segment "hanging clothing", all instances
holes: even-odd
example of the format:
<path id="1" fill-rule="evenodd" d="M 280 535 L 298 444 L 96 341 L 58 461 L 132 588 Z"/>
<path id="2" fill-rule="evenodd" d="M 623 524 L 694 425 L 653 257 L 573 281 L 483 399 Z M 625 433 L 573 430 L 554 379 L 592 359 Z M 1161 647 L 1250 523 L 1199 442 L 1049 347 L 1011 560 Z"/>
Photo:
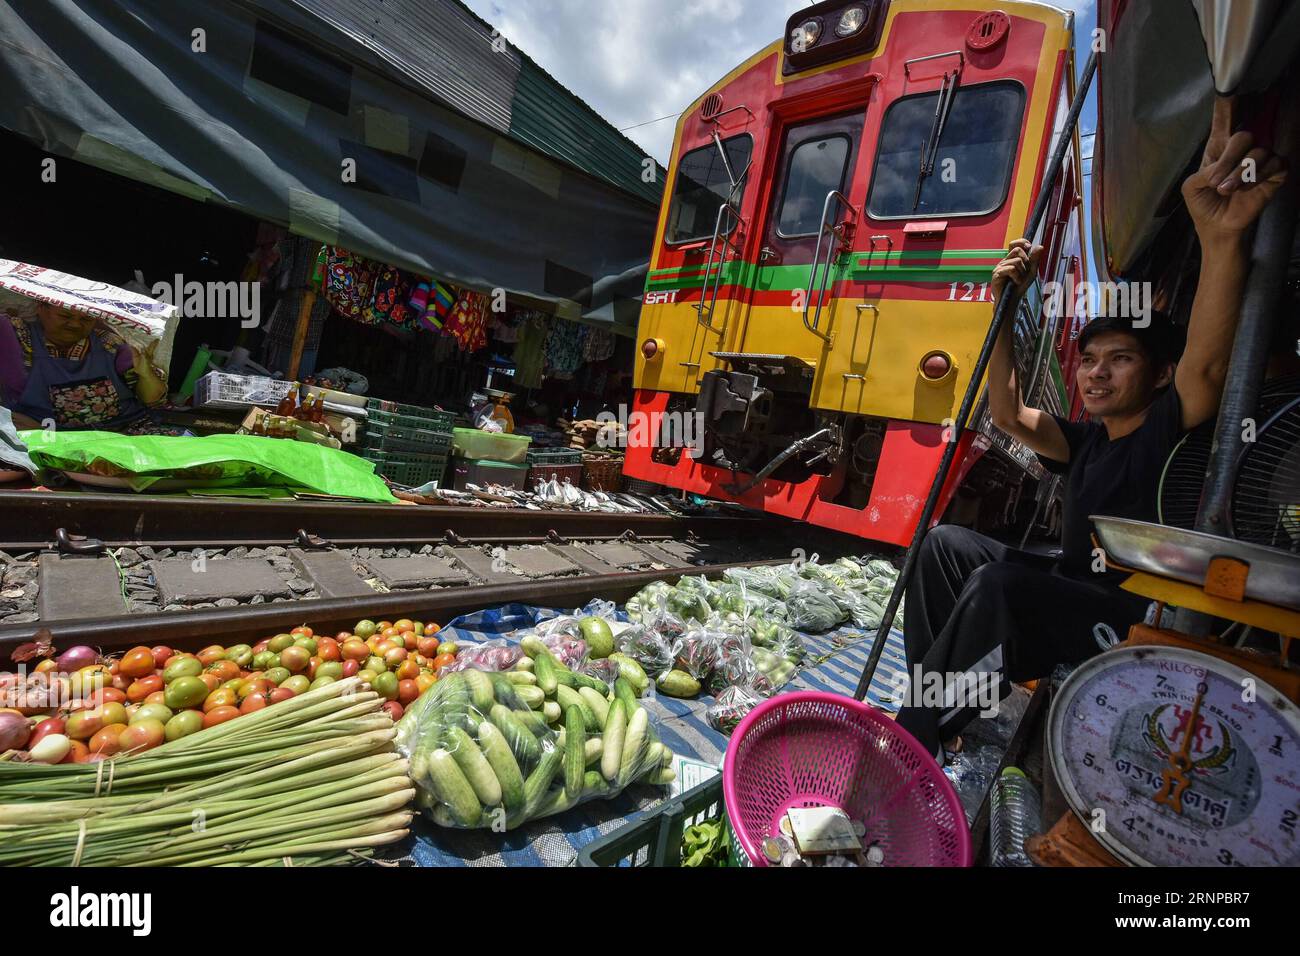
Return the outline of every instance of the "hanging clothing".
<path id="1" fill-rule="evenodd" d="M 272 369 L 287 369 L 291 359 L 292 347 L 303 299 L 311 287 L 322 248 L 319 243 L 305 238 L 291 237 L 276 245 L 277 261 L 271 273 L 272 288 L 277 292 L 275 304 L 265 326 L 262 354 L 263 364 Z M 325 321 L 331 310 L 331 304 L 324 296 L 318 295 L 311 309 L 299 375 L 311 374 L 315 356 L 319 349 Z"/>
<path id="2" fill-rule="evenodd" d="M 414 289 L 408 306 L 415 315 L 416 326 L 425 331 L 440 332 L 458 297 L 453 287 L 435 280 L 418 282 Z"/>
<path id="3" fill-rule="evenodd" d="M 576 372 L 583 365 L 584 343 L 587 333 L 587 326 L 568 321 L 557 321 L 553 325 L 546 343 L 545 353 L 545 376 L 563 380 L 571 380 Z"/>
<path id="4" fill-rule="evenodd" d="M 375 278 L 373 297 L 368 310 L 368 315 L 374 325 L 387 324 L 402 330 L 412 330 L 416 328 L 415 319 L 409 307 L 412 283 L 408 275 L 395 267 L 383 266 Z"/>
<path id="5" fill-rule="evenodd" d="M 489 324 L 489 333 L 494 340 L 501 343 L 514 343 L 518 341 L 520 329 L 530 310 L 521 310 L 517 309 L 503 313 L 492 313 Z"/>
<path id="6" fill-rule="evenodd" d="M 486 331 L 489 301 L 487 295 L 464 289 L 453 307 L 444 325 L 444 333 L 456 339 L 462 351 L 473 353 L 487 346 Z"/>
<path id="7" fill-rule="evenodd" d="M 545 346 L 549 333 L 550 317 L 544 313 L 531 311 L 521 324 L 519 335 L 514 351 L 514 360 L 516 368 L 514 383 L 521 388 L 540 388 L 545 357 Z"/>
<path id="8" fill-rule="evenodd" d="M 584 360 L 589 363 L 607 360 L 613 356 L 616 342 L 614 334 L 608 330 L 589 327 L 584 346 Z"/>
<path id="9" fill-rule="evenodd" d="M 327 258 L 324 294 L 329 304 L 343 316 L 365 325 L 373 325 L 377 320 L 370 314 L 369 307 L 373 301 L 376 273 L 382 266 L 364 257 L 353 254 L 342 248 L 335 246 L 331 248 Z"/>

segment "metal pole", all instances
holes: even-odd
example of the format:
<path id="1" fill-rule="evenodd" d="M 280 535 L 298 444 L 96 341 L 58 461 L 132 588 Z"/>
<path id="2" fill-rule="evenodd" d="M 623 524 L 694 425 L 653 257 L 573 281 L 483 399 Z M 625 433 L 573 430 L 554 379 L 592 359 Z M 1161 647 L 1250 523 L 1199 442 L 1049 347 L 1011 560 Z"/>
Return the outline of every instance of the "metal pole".
<path id="1" fill-rule="evenodd" d="M 874 639 L 872 649 L 854 695 L 856 699 L 863 699 L 873 677 L 903 595 L 913 573 L 920 547 L 927 533 L 943 487 L 950 471 L 959 442 L 959 431 L 969 419 L 994 347 L 1002 326 L 1018 305 L 1019 296 L 1005 293 L 996 304 L 993 318 L 955 420 L 957 426 L 951 440 L 947 441 L 899 576 Z M 1073 140 L 1073 134 L 1096 69 L 1098 53 L 1095 49 L 1088 58 L 1058 142 L 1044 174 L 1041 186 L 1025 230 L 1025 236 L 1032 240 L 1038 231 L 1052 195 L 1054 184 Z"/>
<path id="2" fill-rule="evenodd" d="M 1250 271 L 1244 291 L 1240 316 L 1233 343 L 1195 530 L 1218 535 L 1229 535 L 1229 513 L 1237 464 L 1246 446 L 1246 420 L 1256 414 L 1273 336 L 1282 317 L 1288 267 L 1295 236 L 1297 187 L 1295 174 L 1289 175 L 1261 214 L 1253 240 Z M 1175 615 L 1175 629 L 1199 636 L 1208 635 L 1212 622 L 1211 616 L 1180 608 Z M 1275 126 L 1278 134 L 1275 151 L 1289 158 L 1294 157 L 1296 117 L 1279 114 Z M 1300 108 L 1293 102 L 1288 108 L 1294 111 Z"/>

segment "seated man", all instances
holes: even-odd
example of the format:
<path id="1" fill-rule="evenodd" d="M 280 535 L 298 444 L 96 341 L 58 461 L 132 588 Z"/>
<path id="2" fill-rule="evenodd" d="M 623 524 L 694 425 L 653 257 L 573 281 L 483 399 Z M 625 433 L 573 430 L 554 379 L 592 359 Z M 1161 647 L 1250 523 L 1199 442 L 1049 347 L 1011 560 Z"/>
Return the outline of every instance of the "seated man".
<path id="1" fill-rule="evenodd" d="M 1125 638 L 1129 627 L 1143 618 L 1148 601 L 1117 588 L 1126 575 L 1108 572 L 1092 551 L 1090 513 L 1156 521 L 1156 494 L 1163 465 L 1182 434 L 1217 414 L 1244 288 L 1250 228 L 1286 175 L 1281 160 L 1253 146 L 1249 132 L 1231 133 L 1232 103 L 1220 100 L 1201 166 L 1181 189 L 1201 243 L 1202 261 L 1182 359 L 1178 359 L 1173 328 L 1167 317 L 1152 315 L 1149 327 L 1134 319 L 1102 318 L 1085 325 L 1079 339 L 1082 360 L 1076 380 L 1090 423 L 1071 422 L 1024 405 L 1014 369 L 1010 321 L 1003 326 L 989 365 L 989 403 L 995 425 L 1036 452 L 1046 468 L 1067 475 L 1060 561 L 1012 549 L 964 527 L 940 526 L 926 536 L 907 595 L 904 628 L 909 675 L 939 673 L 949 688 L 965 684 L 971 693 L 945 696 L 943 707 L 921 706 L 908 699 L 897 720 L 942 761 L 945 740 L 955 750 L 961 728 L 978 713 L 976 681 L 996 681 L 1001 697 L 1010 692 L 1010 683 L 1048 676 L 1058 663 L 1081 661 Z M 1019 239 L 994 271 L 991 288 L 995 296 L 1021 294 L 1037 270 L 1040 250 Z"/>

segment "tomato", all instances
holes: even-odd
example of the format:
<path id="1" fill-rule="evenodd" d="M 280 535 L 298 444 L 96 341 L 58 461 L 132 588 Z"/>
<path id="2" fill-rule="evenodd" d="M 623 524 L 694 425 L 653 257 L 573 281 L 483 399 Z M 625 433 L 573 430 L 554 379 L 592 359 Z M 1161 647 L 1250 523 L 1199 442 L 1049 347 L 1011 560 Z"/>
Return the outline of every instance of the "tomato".
<path id="1" fill-rule="evenodd" d="M 364 664 L 364 669 L 370 670 L 376 673 L 383 673 L 388 669 L 387 665 L 383 658 L 378 656 L 371 656 Z"/>
<path id="2" fill-rule="evenodd" d="M 454 662 L 455 658 L 453 654 L 441 653 L 434 658 L 433 663 L 434 669 L 440 672 L 445 667 Z"/>
<path id="3" fill-rule="evenodd" d="M 377 677 L 379 672 L 366 669 L 360 669 L 356 676 L 363 682 L 367 684 L 373 684 L 374 679 Z"/>
<path id="4" fill-rule="evenodd" d="M 201 650 L 197 655 L 197 659 L 201 662 L 202 665 L 206 666 L 224 658 L 226 653 L 225 648 L 219 645 L 211 645 Z"/>
<path id="5" fill-rule="evenodd" d="M 205 673 L 211 674 L 219 679 L 221 684 L 239 677 L 241 671 L 239 665 L 233 661 L 229 660 L 222 660 L 216 662 L 208 667 Z"/>
<path id="6" fill-rule="evenodd" d="M 300 636 L 295 639 L 295 646 L 301 647 L 307 650 L 309 655 L 314 656 L 317 651 L 317 641 L 313 638 L 304 636 Z"/>
<path id="7" fill-rule="evenodd" d="M 169 659 L 176 653 L 170 648 L 164 645 L 159 645 L 151 648 L 151 652 L 154 658 L 154 664 L 156 668 L 160 669 L 164 667 Z"/>
<path id="8" fill-rule="evenodd" d="M 414 679 L 399 680 L 397 699 L 404 706 L 416 699 L 421 693 Z"/>
<path id="9" fill-rule="evenodd" d="M 165 704 L 165 691 L 161 690 L 151 693 L 146 697 L 142 703 L 147 704 Z"/>
<path id="10" fill-rule="evenodd" d="M 280 665 L 293 673 L 303 672 L 309 665 L 311 655 L 306 648 L 299 646 L 290 646 L 280 653 Z"/>
<path id="11" fill-rule="evenodd" d="M 435 637 L 429 636 L 425 636 L 418 641 L 417 646 L 418 653 L 424 657 L 431 658 L 435 657 L 438 652 L 440 641 Z"/>
<path id="12" fill-rule="evenodd" d="M 237 644 L 227 649 L 224 655 L 224 659 L 236 663 L 241 669 L 250 665 L 252 661 L 254 654 L 252 647 L 247 644 Z"/>
<path id="13" fill-rule="evenodd" d="M 211 727 L 241 716 L 241 708 L 229 705 L 223 705 L 206 712 L 201 719 L 203 728 Z"/>
<path id="14" fill-rule="evenodd" d="M 370 656 L 370 649 L 363 641 L 351 639 L 344 642 L 340 647 L 341 658 L 348 660 L 361 661 Z"/>
<path id="15" fill-rule="evenodd" d="M 211 658 L 207 661 L 191 656 L 174 656 L 164 669 L 162 675 L 164 682 L 169 683 L 175 679 L 184 676 L 196 676 L 203 672 L 204 668 L 219 659 L 221 657 Z"/>
<path id="16" fill-rule="evenodd" d="M 364 641 L 375 633 L 377 629 L 375 622 L 368 619 L 365 619 L 358 622 L 353 629 L 353 634 Z"/>
<path id="17" fill-rule="evenodd" d="M 122 751 L 139 752 L 151 749 L 163 743 L 165 739 L 165 728 L 162 722 L 155 719 L 142 721 L 127 727 L 121 734 L 119 738 L 119 744 Z"/>
<path id="18" fill-rule="evenodd" d="M 399 681 L 395 673 L 379 673 L 371 683 L 373 689 L 383 697 L 389 700 L 395 700 L 398 695 Z"/>
<path id="19" fill-rule="evenodd" d="M 114 724 L 126 724 L 127 720 L 125 709 L 120 703 L 109 703 L 89 709 L 77 711 L 66 719 L 66 735 L 73 739 L 88 740 L 104 727 Z"/>
<path id="20" fill-rule="evenodd" d="M 309 627 L 303 625 L 291 629 L 291 634 L 296 637 L 300 636 L 308 638 L 314 637 L 314 631 Z"/>
<path id="21" fill-rule="evenodd" d="M 44 737 L 51 733 L 66 734 L 66 721 L 59 717 L 51 717 L 40 721 L 35 725 L 25 746 L 28 751 Z"/>
<path id="22" fill-rule="evenodd" d="M 154 656 L 150 648 L 142 646 L 137 646 L 128 651 L 118 663 L 118 672 L 122 675 L 133 679 L 143 677 L 153 673 L 156 667 Z"/>
<path id="23" fill-rule="evenodd" d="M 395 639 L 400 640 L 403 630 L 394 626 L 383 629 L 380 633 L 381 640 L 392 641 Z"/>
<path id="24" fill-rule="evenodd" d="M 240 700 L 236 690 L 222 687 L 209 693 L 202 703 L 202 710 L 206 713 L 223 706 L 236 706 Z"/>
<path id="25" fill-rule="evenodd" d="M 209 690 L 214 690 L 221 686 L 223 682 L 214 675 L 207 673 L 203 673 L 198 676 L 199 680 L 206 685 Z"/>
<path id="26" fill-rule="evenodd" d="M 131 679 L 119 674 L 118 675 L 114 675 L 111 681 L 111 686 L 116 689 L 123 691 L 132 683 Z"/>
<path id="27" fill-rule="evenodd" d="M 255 655 L 269 651 L 269 646 L 270 638 L 266 638 L 253 645 L 252 649 Z"/>
<path id="28" fill-rule="evenodd" d="M 267 649 L 272 652 L 279 653 L 294 644 L 294 636 L 287 634 L 278 634 L 269 641 Z"/>
<path id="29" fill-rule="evenodd" d="M 250 696 L 263 695 L 269 694 L 276 687 L 272 682 L 264 678 L 258 678 L 246 681 L 239 691 L 238 696 L 241 702 L 247 700 Z"/>
<path id="30" fill-rule="evenodd" d="M 269 704 L 275 704 L 294 697 L 296 695 L 294 691 L 288 688 L 278 686 L 275 690 L 271 691 L 268 697 Z"/>
<path id="31" fill-rule="evenodd" d="M 174 715 L 171 709 L 162 704 L 140 705 L 134 713 L 128 715 L 128 725 L 133 724 L 145 719 L 157 719 L 166 724 Z"/>
<path id="32" fill-rule="evenodd" d="M 110 678 L 106 668 L 102 670 L 93 670 L 89 667 L 73 673 L 68 679 L 68 687 L 71 697 L 89 697 L 96 691 L 108 685 Z M 91 665 L 97 668 L 101 665 Z"/>
<path id="33" fill-rule="evenodd" d="M 306 692 L 309 688 L 310 682 L 305 675 L 294 675 L 285 680 L 279 687 L 291 690 L 296 694 L 301 694 Z"/>
<path id="34" fill-rule="evenodd" d="M 408 658 L 400 663 L 397 667 L 395 672 L 400 680 L 413 680 L 418 676 L 420 671 L 418 663 L 414 659 Z"/>
<path id="35" fill-rule="evenodd" d="M 205 715 L 195 710 L 183 710 L 172 717 L 165 725 L 165 738 L 169 741 L 181 738 L 202 729 L 204 725 Z"/>
<path id="36" fill-rule="evenodd" d="M 346 630 L 343 630 L 336 633 L 333 640 L 340 645 L 353 636 L 351 632 Z"/>
<path id="37" fill-rule="evenodd" d="M 289 671 L 285 667 L 273 667 L 266 671 L 264 679 L 268 680 L 277 686 L 281 685 L 291 676 Z"/>
<path id="38" fill-rule="evenodd" d="M 341 673 L 344 678 L 355 676 L 359 670 L 359 663 L 355 660 L 350 659 L 341 662 Z"/>
<path id="39" fill-rule="evenodd" d="M 393 627 L 401 631 L 414 631 L 414 623 L 412 620 L 403 618 L 394 622 Z"/>
<path id="40" fill-rule="evenodd" d="M 381 708 L 395 721 L 400 719 L 404 711 L 403 705 L 396 701 L 388 701 Z"/>
<path id="41" fill-rule="evenodd" d="M 250 714 L 267 706 L 270 701 L 270 691 L 259 691 L 259 692 L 251 694 L 244 698 L 239 707 L 240 714 Z"/>
<path id="42" fill-rule="evenodd" d="M 434 685 L 438 678 L 432 674 L 422 673 L 414 679 L 421 694 Z"/>
<path id="43" fill-rule="evenodd" d="M 274 667 L 279 666 L 280 654 L 266 650 L 253 655 L 251 665 L 256 668 L 261 669 L 268 669 Z"/>
<path id="44" fill-rule="evenodd" d="M 327 638 L 321 638 L 318 642 L 317 656 L 327 662 L 335 662 L 343 660 L 339 644 L 331 639 Z"/>
<path id="45" fill-rule="evenodd" d="M 90 750 L 86 743 L 74 740 L 70 742 L 70 748 L 68 753 L 59 763 L 86 763 L 90 755 Z"/>
<path id="46" fill-rule="evenodd" d="M 325 675 L 321 675 L 311 682 L 309 689 L 313 690 L 326 685 L 336 682 L 336 678 Z"/>
<path id="47" fill-rule="evenodd" d="M 317 669 L 323 661 L 319 656 L 312 656 L 309 661 L 307 672 L 306 672 L 309 679 L 314 679 L 316 675 Z"/>
<path id="48" fill-rule="evenodd" d="M 409 656 L 405 647 L 394 647 L 384 654 L 384 663 L 387 664 L 390 670 L 394 670 Z"/>
<path id="49" fill-rule="evenodd" d="M 44 659 L 34 669 L 34 673 L 44 673 L 56 670 L 57 668 L 57 662 L 53 659 Z"/>
<path id="50" fill-rule="evenodd" d="M 102 753 L 106 755 L 116 754 L 121 749 L 120 740 L 121 735 L 127 728 L 127 724 L 112 724 L 104 727 L 90 738 L 88 748 L 91 753 Z"/>
<path id="51" fill-rule="evenodd" d="M 382 632 L 383 630 L 392 626 L 392 622 L 385 620 L 376 623 L 376 632 Z"/>
<path id="52" fill-rule="evenodd" d="M 423 626 L 424 630 L 423 632 L 425 636 L 431 636 L 437 634 L 441 629 L 439 624 L 432 622 L 424 622 Z"/>
<path id="53" fill-rule="evenodd" d="M 124 703 L 128 701 L 124 692 L 112 687 L 104 687 L 91 694 L 89 699 L 97 704 L 108 703 Z"/>
<path id="54" fill-rule="evenodd" d="M 164 703 L 174 711 L 184 709 L 198 707 L 214 688 L 209 688 L 207 684 L 197 677 L 193 676 L 181 676 L 170 682 L 164 693 Z"/>
<path id="55" fill-rule="evenodd" d="M 440 648 L 440 653 L 455 655 L 458 650 L 458 646 L 453 642 L 444 642 Z"/>

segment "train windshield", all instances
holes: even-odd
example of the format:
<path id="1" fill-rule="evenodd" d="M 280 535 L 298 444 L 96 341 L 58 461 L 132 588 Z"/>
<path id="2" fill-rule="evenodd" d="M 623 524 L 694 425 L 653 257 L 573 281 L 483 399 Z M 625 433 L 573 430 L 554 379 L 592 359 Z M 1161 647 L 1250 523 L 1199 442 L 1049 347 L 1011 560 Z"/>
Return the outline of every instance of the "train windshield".
<path id="1" fill-rule="evenodd" d="M 939 91 L 900 98 L 889 107 L 882 125 L 867 212 L 875 219 L 891 219 L 991 213 L 1000 207 L 1006 196 L 1020 132 L 1024 101 L 1024 89 L 1015 82 L 997 82 L 956 89 L 933 159 L 933 172 L 919 177 L 918 172 L 927 159 L 927 138 L 935 134 L 935 118 L 941 104 Z"/>
<path id="2" fill-rule="evenodd" d="M 842 189 L 849 155 L 853 143 L 847 135 L 837 134 L 806 141 L 798 145 L 791 154 L 783 198 L 778 217 L 778 234 L 784 238 L 816 235 L 821 227 L 820 219 L 828 191 Z"/>
<path id="3" fill-rule="evenodd" d="M 721 209 L 733 190 L 727 167 L 741 180 L 733 200 L 738 207 L 745 183 L 744 171 L 749 166 L 753 143 L 751 136 L 743 135 L 721 140 L 726 155 L 726 163 L 714 142 L 685 153 L 680 160 L 666 230 L 666 240 L 672 244 L 711 238 Z M 723 231 L 728 233 L 734 223 L 727 223 L 724 216 Z"/>

